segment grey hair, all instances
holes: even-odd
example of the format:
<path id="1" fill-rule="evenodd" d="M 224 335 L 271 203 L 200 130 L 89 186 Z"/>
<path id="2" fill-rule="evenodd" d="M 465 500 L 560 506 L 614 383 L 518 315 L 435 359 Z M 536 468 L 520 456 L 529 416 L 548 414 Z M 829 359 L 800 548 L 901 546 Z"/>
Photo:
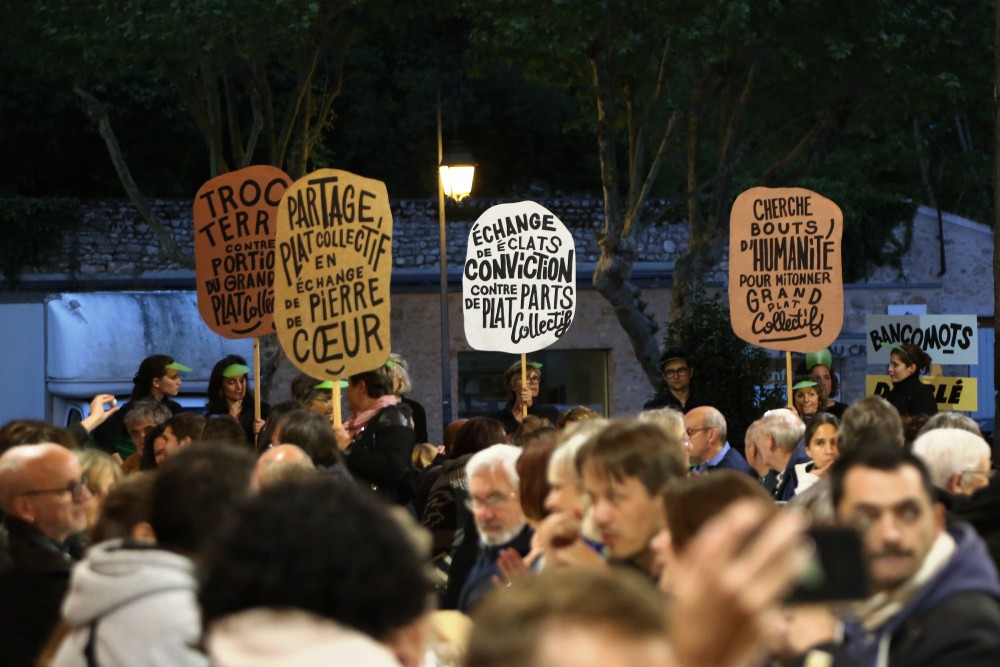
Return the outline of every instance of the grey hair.
<path id="1" fill-rule="evenodd" d="M 988 444 L 981 436 L 975 435 L 963 429 L 953 428 L 937 428 L 920 435 L 913 443 L 913 453 L 924 461 L 929 470 L 932 481 L 939 488 L 946 489 L 950 478 L 955 474 L 974 470 L 983 458 L 989 458 L 992 453 Z"/>
<path id="2" fill-rule="evenodd" d="M 978 423 L 969 416 L 959 412 L 953 411 L 941 411 L 930 417 L 918 433 L 918 437 L 932 430 L 945 428 L 952 429 L 960 429 L 981 437 L 982 433 Z"/>
<path id="3" fill-rule="evenodd" d="M 770 434 L 779 448 L 786 452 L 792 452 L 804 436 L 805 424 L 794 412 L 786 408 L 767 411 L 758 422 L 759 428 L 765 433 Z"/>
<path id="4" fill-rule="evenodd" d="M 130 428 L 146 420 L 153 420 L 158 426 L 172 417 L 170 409 L 156 399 L 150 398 L 134 401 L 131 408 L 124 416 L 124 421 L 127 428 Z"/>
<path id="5" fill-rule="evenodd" d="M 468 461 L 465 468 L 467 478 L 471 479 L 476 474 L 500 468 L 506 475 L 508 481 L 513 488 L 518 489 L 520 479 L 516 467 L 516 463 L 522 452 L 520 448 L 512 445 L 504 444 L 496 444 L 480 451 L 473 455 Z"/>
<path id="6" fill-rule="evenodd" d="M 553 452 L 549 460 L 547 471 L 547 477 L 550 482 L 554 479 L 561 478 L 575 479 L 578 487 L 581 482 L 577 469 L 577 457 L 582 448 L 601 430 L 611 422 L 607 419 L 597 418 L 578 423 L 572 426 L 561 439 L 562 441 Z"/>
<path id="7" fill-rule="evenodd" d="M 682 412 L 673 407 L 667 406 L 667 407 L 645 410 L 639 413 L 638 418 L 640 421 L 657 423 L 666 429 L 668 433 L 673 434 L 685 428 L 684 421 L 684 416 Z"/>
<path id="8" fill-rule="evenodd" d="M 398 394 L 402 394 L 409 393 L 412 389 L 412 384 L 408 370 L 408 364 L 402 356 L 396 353 L 391 353 L 388 358 L 395 364 L 389 368 L 389 373 L 393 380 L 399 382 Z"/>

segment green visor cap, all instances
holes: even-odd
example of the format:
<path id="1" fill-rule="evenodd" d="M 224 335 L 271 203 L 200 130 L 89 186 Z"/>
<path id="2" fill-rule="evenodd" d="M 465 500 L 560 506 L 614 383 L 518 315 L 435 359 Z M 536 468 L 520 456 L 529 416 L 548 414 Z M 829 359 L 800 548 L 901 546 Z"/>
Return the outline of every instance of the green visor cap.
<path id="1" fill-rule="evenodd" d="M 542 364 L 538 362 L 527 362 L 527 366 L 529 367 L 537 370 L 542 368 L 543 364 Z"/>
<path id="2" fill-rule="evenodd" d="M 804 380 L 795 384 L 792 388 L 793 391 L 812 387 L 816 387 L 818 383 L 814 381 L 810 380 Z"/>
<path id="3" fill-rule="evenodd" d="M 316 390 L 321 390 L 332 391 L 334 387 L 334 381 L 328 380 L 318 384 L 313 388 Z M 347 380 L 340 380 L 338 383 L 341 388 L 345 388 L 349 385 Z"/>
<path id="4" fill-rule="evenodd" d="M 806 368 L 810 370 L 815 366 L 819 365 L 823 365 L 832 370 L 832 355 L 828 348 L 815 352 L 807 353 L 806 358 Z"/>
<path id="5" fill-rule="evenodd" d="M 223 377 L 229 378 L 233 378 L 249 374 L 250 370 L 248 366 L 241 364 L 231 364 L 225 368 L 222 372 Z"/>
<path id="6" fill-rule="evenodd" d="M 181 372 L 191 372 L 192 368 L 175 361 L 165 366 L 165 369 L 170 370 L 175 370 Z"/>

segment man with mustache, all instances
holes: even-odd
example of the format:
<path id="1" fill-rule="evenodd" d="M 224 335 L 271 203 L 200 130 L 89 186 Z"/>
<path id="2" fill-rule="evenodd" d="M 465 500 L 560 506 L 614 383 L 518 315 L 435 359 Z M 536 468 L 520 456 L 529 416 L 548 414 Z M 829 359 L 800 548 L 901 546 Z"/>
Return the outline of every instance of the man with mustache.
<path id="1" fill-rule="evenodd" d="M 841 457 L 830 472 L 833 500 L 839 520 L 860 530 L 873 595 L 855 609 L 859 633 L 848 632 L 847 650 L 853 654 L 849 663 L 861 665 L 995 665 L 1000 649 L 1000 582 L 980 538 L 965 524 L 945 525 L 944 507 L 934 502 L 934 488 L 924 464 L 912 454 L 896 447 L 877 446 L 857 448 Z"/>

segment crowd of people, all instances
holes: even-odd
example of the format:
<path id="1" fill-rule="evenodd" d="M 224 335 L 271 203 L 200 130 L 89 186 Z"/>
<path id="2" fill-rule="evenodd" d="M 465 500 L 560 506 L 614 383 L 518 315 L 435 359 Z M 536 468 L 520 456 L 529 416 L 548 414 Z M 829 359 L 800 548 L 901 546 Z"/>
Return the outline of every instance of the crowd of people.
<path id="1" fill-rule="evenodd" d="M 403 357 L 336 384 L 301 375 L 291 385 L 292 400 L 272 406 L 253 400 L 245 358 L 228 356 L 213 367 L 205 415 L 187 413 L 175 402 L 188 367 L 166 355 L 149 356 L 136 373 L 131 400 L 120 406 L 112 395 L 95 396 L 88 417 L 67 430 L 39 421 L 15 420 L 0 428 L 0 641 L 4 666 L 103 667 L 119 665 L 265 666 L 346 664 L 415 667 L 609 666 L 752 667 L 767 665 L 994 665 L 1000 652 L 1000 494 L 989 444 L 969 417 L 938 410 L 918 376 L 929 362 L 919 349 L 892 350 L 890 395 L 840 403 L 829 351 L 807 355 L 787 407 L 765 412 L 735 442 L 717 401 L 695 392 L 696 374 L 685 350 L 666 350 L 660 363 L 666 390 L 637 414 L 608 419 L 583 406 L 561 412 L 540 402 L 542 364 L 516 362 L 504 376 L 511 400 L 496 415 L 456 420 L 433 445 Z M 332 421 L 334 393 L 346 389 L 349 417 L 340 425 Z"/>

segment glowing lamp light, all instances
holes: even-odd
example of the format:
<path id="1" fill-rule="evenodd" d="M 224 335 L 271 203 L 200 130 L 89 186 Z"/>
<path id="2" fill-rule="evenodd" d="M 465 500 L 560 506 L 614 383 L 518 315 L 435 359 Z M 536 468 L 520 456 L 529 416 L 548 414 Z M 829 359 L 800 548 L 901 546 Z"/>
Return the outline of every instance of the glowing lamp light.
<path id="1" fill-rule="evenodd" d="M 476 164 L 472 155 L 463 145 L 456 141 L 451 141 L 444 153 L 439 169 L 442 190 L 445 196 L 453 198 L 457 203 L 471 193 Z"/>

